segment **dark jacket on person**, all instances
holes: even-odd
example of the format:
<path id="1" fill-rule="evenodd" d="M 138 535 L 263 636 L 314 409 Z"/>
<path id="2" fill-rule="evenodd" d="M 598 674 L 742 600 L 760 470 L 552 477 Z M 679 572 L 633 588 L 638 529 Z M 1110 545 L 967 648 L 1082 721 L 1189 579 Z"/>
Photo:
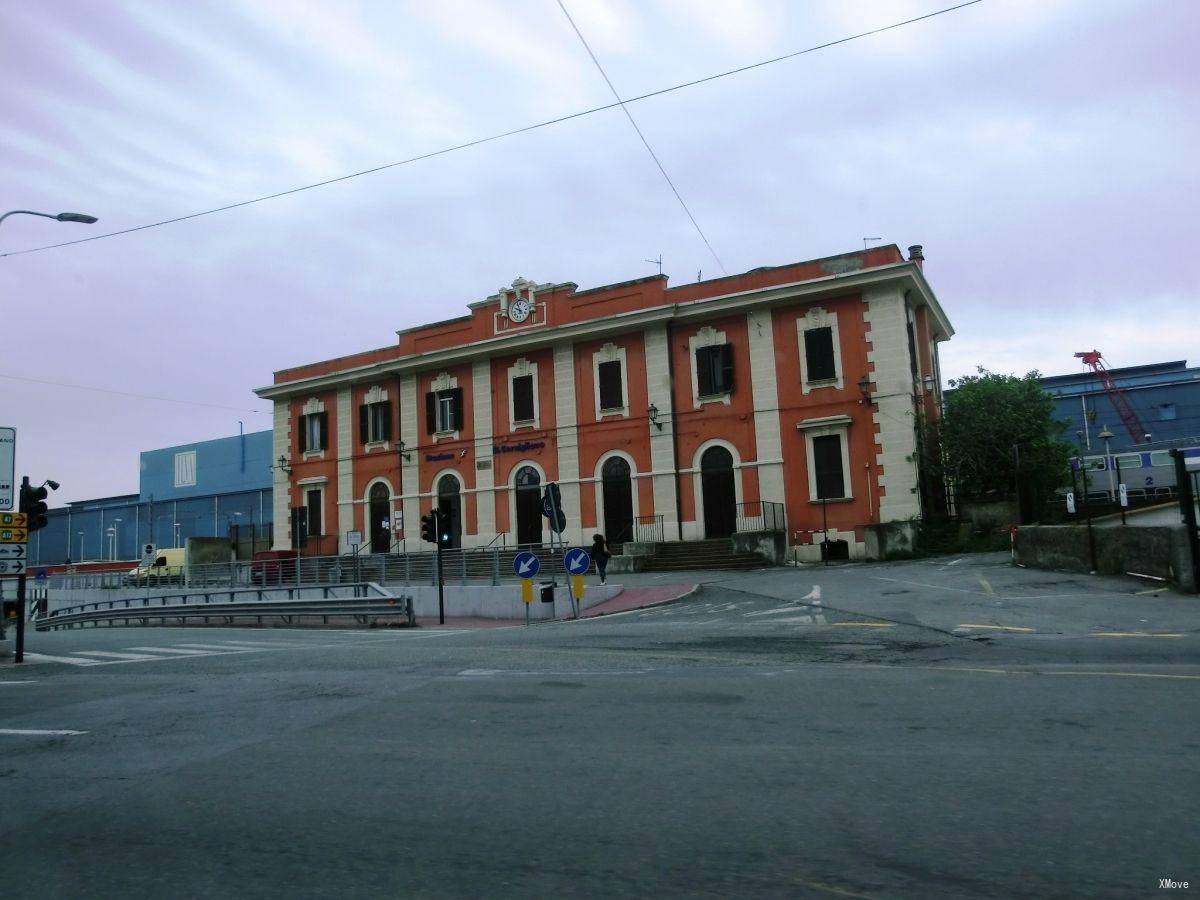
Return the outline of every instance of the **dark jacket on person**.
<path id="1" fill-rule="evenodd" d="M 607 560 L 612 555 L 605 540 L 601 539 L 596 539 L 590 550 L 590 554 L 592 558 L 597 560 L 602 559 Z"/>

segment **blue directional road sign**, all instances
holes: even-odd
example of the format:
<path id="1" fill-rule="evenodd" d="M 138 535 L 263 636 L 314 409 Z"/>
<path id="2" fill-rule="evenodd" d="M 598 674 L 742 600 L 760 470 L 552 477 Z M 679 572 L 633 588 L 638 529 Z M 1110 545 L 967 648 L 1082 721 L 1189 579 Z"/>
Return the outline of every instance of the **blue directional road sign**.
<path id="1" fill-rule="evenodd" d="M 35 575 L 35 581 L 40 584 L 46 582 L 48 577 L 48 574 L 46 568 L 39 568 Z"/>
<path id="2" fill-rule="evenodd" d="M 536 555 L 531 552 L 525 551 L 516 555 L 514 559 L 514 571 L 517 576 L 523 578 L 533 578 L 540 572 L 540 561 Z"/>
<path id="3" fill-rule="evenodd" d="M 568 574 L 575 575 L 581 575 L 587 572 L 591 564 L 591 560 L 589 554 L 581 548 L 572 548 L 565 553 L 564 558 L 564 566 Z"/>

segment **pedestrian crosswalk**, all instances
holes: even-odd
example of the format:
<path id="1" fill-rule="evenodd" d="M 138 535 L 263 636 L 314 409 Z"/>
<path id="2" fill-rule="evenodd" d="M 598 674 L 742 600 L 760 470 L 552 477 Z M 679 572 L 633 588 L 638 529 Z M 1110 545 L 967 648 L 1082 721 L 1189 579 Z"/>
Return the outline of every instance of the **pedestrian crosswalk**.
<path id="1" fill-rule="evenodd" d="M 778 628 L 782 626 L 822 626 L 833 624 L 828 621 L 817 591 L 814 595 L 795 602 L 787 602 L 763 609 L 761 604 L 752 601 L 732 602 L 722 601 L 718 602 L 692 601 L 647 610 L 636 614 L 638 618 L 686 627 L 716 624 L 762 628 Z"/>
<path id="2" fill-rule="evenodd" d="M 354 644 L 364 639 L 381 640 L 446 636 L 458 632 L 449 630 L 428 632 L 412 631 L 390 631 L 385 637 L 360 635 L 348 633 L 322 634 L 288 639 L 266 638 L 256 641 L 241 640 L 183 641 L 171 642 L 167 645 L 137 645 L 112 649 L 57 649 L 53 654 L 26 649 L 24 659 L 27 664 L 54 664 L 75 667 L 89 667 L 136 663 L 159 662 L 254 653 L 335 647 Z"/>

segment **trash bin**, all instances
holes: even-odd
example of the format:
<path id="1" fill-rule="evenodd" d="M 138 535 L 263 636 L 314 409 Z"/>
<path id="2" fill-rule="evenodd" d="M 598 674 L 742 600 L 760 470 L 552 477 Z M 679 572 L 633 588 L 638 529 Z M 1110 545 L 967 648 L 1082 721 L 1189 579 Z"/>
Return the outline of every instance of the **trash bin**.
<path id="1" fill-rule="evenodd" d="M 555 597 L 554 598 L 555 582 L 540 582 L 540 598 L 542 603 L 554 603 Z"/>

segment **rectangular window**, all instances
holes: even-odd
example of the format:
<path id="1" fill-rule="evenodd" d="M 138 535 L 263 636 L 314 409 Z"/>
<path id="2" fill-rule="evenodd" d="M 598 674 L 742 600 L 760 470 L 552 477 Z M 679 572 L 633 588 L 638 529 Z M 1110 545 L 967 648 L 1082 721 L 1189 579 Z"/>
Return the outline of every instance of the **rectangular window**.
<path id="1" fill-rule="evenodd" d="M 322 527 L 322 511 L 321 507 L 322 491 L 318 488 L 307 490 L 305 494 L 307 514 L 307 535 L 314 536 L 323 534 Z"/>
<path id="2" fill-rule="evenodd" d="M 447 390 L 426 393 L 426 427 L 430 434 L 445 434 L 462 429 L 464 418 L 463 393 L 462 388 L 452 388 Z"/>
<path id="3" fill-rule="evenodd" d="M 174 478 L 174 484 L 176 488 L 196 486 L 196 451 L 184 451 L 176 454 L 174 460 L 175 471 Z"/>
<path id="4" fill-rule="evenodd" d="M 1159 405 L 1159 414 L 1160 420 L 1166 421 L 1170 420 L 1174 420 L 1177 418 L 1176 407 L 1174 403 L 1164 403 Z"/>
<path id="5" fill-rule="evenodd" d="M 1127 454 L 1116 456 L 1116 463 L 1123 472 L 1131 470 L 1140 469 L 1142 466 L 1142 457 L 1139 452 L 1134 454 Z"/>
<path id="6" fill-rule="evenodd" d="M 523 375 L 513 378 L 512 383 L 513 420 L 515 424 L 528 423 L 535 421 L 533 375 Z"/>
<path id="7" fill-rule="evenodd" d="M 327 448 L 328 438 L 327 413 L 321 412 L 301 416 L 301 448 L 302 452 L 315 451 L 321 451 Z"/>
<path id="8" fill-rule="evenodd" d="M 387 400 L 375 403 L 359 405 L 359 421 L 360 443 L 382 442 L 391 440 L 391 408 Z"/>
<path id="9" fill-rule="evenodd" d="M 804 349 L 806 357 L 807 380 L 811 382 L 835 380 L 837 376 L 833 340 L 833 331 L 830 326 L 811 328 L 804 331 Z"/>
<path id="10" fill-rule="evenodd" d="M 817 493 L 816 499 L 836 499 L 845 497 L 845 485 L 842 461 L 841 435 L 825 435 L 812 437 L 813 463 Z"/>
<path id="11" fill-rule="evenodd" d="M 599 363 L 598 370 L 600 405 L 601 411 L 614 410 L 620 410 L 624 408 L 621 360 L 613 360 Z"/>
<path id="12" fill-rule="evenodd" d="M 697 388 L 698 395 L 703 398 L 722 396 L 732 392 L 733 380 L 732 346 L 728 344 L 704 347 L 696 349 L 696 359 L 698 383 Z"/>

